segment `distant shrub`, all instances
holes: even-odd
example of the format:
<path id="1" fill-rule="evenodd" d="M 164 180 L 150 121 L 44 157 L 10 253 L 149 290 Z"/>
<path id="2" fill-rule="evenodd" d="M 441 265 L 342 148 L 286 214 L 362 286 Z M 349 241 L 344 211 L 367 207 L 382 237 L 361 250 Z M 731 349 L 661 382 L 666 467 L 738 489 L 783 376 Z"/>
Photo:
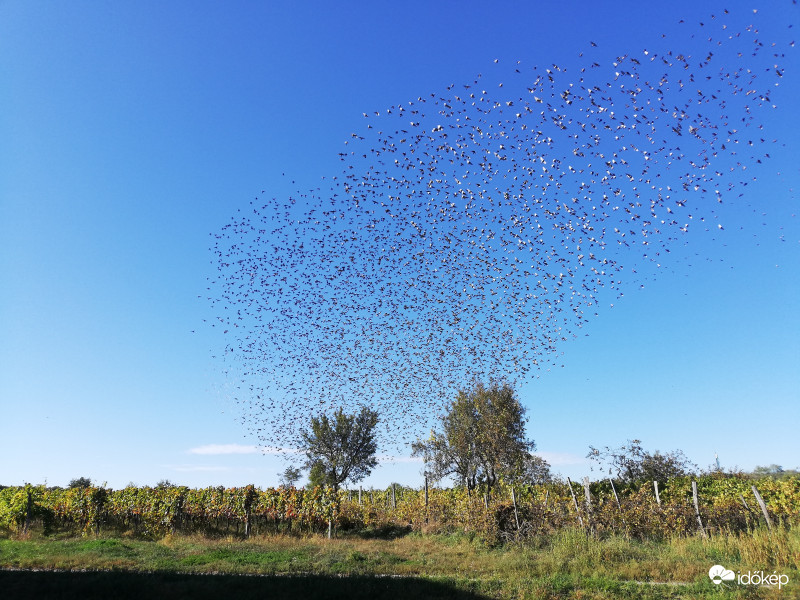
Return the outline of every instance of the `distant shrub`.
<path id="1" fill-rule="evenodd" d="M 71 479 L 68 485 L 68 488 L 87 488 L 92 486 L 92 482 L 90 478 L 80 477 L 81 478 Z"/>

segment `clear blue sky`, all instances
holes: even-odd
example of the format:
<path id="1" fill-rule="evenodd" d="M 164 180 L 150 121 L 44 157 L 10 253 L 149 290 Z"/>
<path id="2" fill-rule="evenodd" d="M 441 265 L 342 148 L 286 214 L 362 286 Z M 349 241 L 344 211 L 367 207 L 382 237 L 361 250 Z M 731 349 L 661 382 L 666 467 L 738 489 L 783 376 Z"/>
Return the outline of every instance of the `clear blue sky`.
<path id="1" fill-rule="evenodd" d="M 118 488 L 128 483 L 153 484 L 164 478 L 187 485 L 275 485 L 282 461 L 259 453 L 241 423 L 218 357 L 224 339 L 202 322 L 214 316 L 204 294 L 214 271 L 211 237 L 263 190 L 278 198 L 312 187 L 341 169 L 338 156 L 351 134 L 366 128 L 362 115 L 470 81 L 496 64 L 575 65 L 592 40 L 602 65 L 657 44 L 662 33 L 669 35 L 729 10 L 731 22 L 756 22 L 765 44 L 782 43 L 785 70 L 764 125 L 778 141 L 765 164 L 752 167 L 759 177 L 721 209 L 728 225 L 723 235 L 691 237 L 645 287 L 601 307 L 575 340 L 561 344 L 555 368 L 537 371 L 517 392 L 530 414 L 529 434 L 557 472 L 574 477 L 588 474 L 587 446 L 618 445 L 635 436 L 651 450 L 681 449 L 695 462 L 707 467 L 718 452 L 723 466 L 749 469 L 758 464 L 800 465 L 800 227 L 797 220 L 800 149 L 796 100 L 800 87 L 800 48 L 788 47 L 797 32 L 797 7 L 789 2 L 571 2 L 430 3 L 154 2 L 0 2 L 0 445 L 0 484 L 43 483 L 62 485 L 82 475 Z M 418 486 L 420 465 L 405 459 L 379 467 L 364 485 L 383 486 L 394 480 Z"/>

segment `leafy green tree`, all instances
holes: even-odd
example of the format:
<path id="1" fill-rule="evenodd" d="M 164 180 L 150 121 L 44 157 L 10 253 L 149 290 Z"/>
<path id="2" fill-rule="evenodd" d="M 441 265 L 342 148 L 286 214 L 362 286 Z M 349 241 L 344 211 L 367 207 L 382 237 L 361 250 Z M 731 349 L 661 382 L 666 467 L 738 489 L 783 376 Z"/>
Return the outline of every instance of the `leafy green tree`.
<path id="1" fill-rule="evenodd" d="M 753 478 L 768 478 L 781 479 L 787 477 L 798 475 L 798 469 L 785 469 L 780 465 L 776 464 L 772 464 L 768 466 L 756 466 L 749 475 Z"/>
<path id="2" fill-rule="evenodd" d="M 279 474 L 281 487 L 292 487 L 300 480 L 301 476 L 301 469 L 288 465 L 285 469 L 281 474 Z"/>
<path id="3" fill-rule="evenodd" d="M 553 477 L 550 468 L 550 464 L 544 459 L 539 456 L 531 454 L 522 462 L 522 468 L 518 475 L 512 478 L 522 483 L 533 484 L 543 484 L 553 481 Z"/>
<path id="4" fill-rule="evenodd" d="M 346 480 L 355 483 L 368 475 L 377 464 L 375 453 L 377 449 L 375 430 L 378 420 L 378 413 L 366 407 L 362 407 L 359 413 L 351 415 L 345 414 L 341 408 L 335 412 L 332 419 L 325 415 L 312 418 L 310 430 L 306 429 L 300 431 L 307 459 L 303 465 L 309 470 L 310 485 L 327 485 L 337 490 Z"/>
<path id="5" fill-rule="evenodd" d="M 70 488 L 86 488 L 91 487 L 92 483 L 91 478 L 81 477 L 70 480 L 68 486 Z"/>
<path id="6" fill-rule="evenodd" d="M 329 480 L 322 461 L 318 461 L 311 464 L 309 468 L 309 475 L 308 488 L 323 487 L 327 485 L 332 485 Z"/>
<path id="7" fill-rule="evenodd" d="M 784 472 L 782 465 L 772 464 L 768 466 L 756 466 L 753 471 L 753 476 L 758 477 L 781 476 Z"/>
<path id="8" fill-rule="evenodd" d="M 531 461 L 531 451 L 535 449 L 535 443 L 525 438 L 525 410 L 518 401 L 512 388 L 506 384 L 491 383 L 488 387 L 478 382 L 472 389 L 459 391 L 441 419 L 441 432 L 432 432 L 429 440 L 416 442 L 412 446 L 414 455 L 424 457 L 428 474 L 435 481 L 447 476 L 452 476 L 462 483 L 469 493 L 479 485 L 485 484 L 489 493 L 500 477 L 519 478 L 525 471 L 525 465 Z"/>
<path id="9" fill-rule="evenodd" d="M 699 467 L 690 461 L 680 449 L 661 454 L 658 450 L 651 452 L 644 450 L 639 439 L 635 439 L 618 448 L 611 448 L 607 446 L 601 450 L 591 446 L 587 458 L 593 461 L 603 470 L 607 469 L 608 474 L 627 482 L 656 480 L 664 482 L 672 478 L 695 474 Z"/>

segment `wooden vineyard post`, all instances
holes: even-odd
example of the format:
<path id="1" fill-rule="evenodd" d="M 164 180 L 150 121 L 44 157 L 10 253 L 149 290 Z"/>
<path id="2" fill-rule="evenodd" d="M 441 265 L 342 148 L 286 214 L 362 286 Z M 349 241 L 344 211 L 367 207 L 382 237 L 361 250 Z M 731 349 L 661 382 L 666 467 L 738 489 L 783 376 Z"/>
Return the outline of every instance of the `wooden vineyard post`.
<path id="1" fill-rule="evenodd" d="M 29 530 L 32 514 L 32 510 L 33 502 L 31 489 L 27 489 L 27 494 L 26 515 L 23 530 L 25 533 Z"/>
<path id="2" fill-rule="evenodd" d="M 623 510 L 622 512 L 621 504 L 612 479 L 608 478 L 615 500 L 617 504 L 623 525 L 627 528 L 627 524 L 623 515 Z"/>
<path id="3" fill-rule="evenodd" d="M 594 523 L 592 511 L 591 495 L 590 491 L 589 478 L 590 477 L 586 476 L 583 479 L 583 485 L 584 489 L 586 510 L 587 518 L 590 528 L 594 529 Z"/>
<path id="4" fill-rule="evenodd" d="M 520 525 L 519 521 L 517 504 L 515 494 L 514 488 L 512 486 L 511 492 L 511 496 L 514 512 L 516 527 L 517 531 L 521 530 L 520 529 Z"/>
<path id="5" fill-rule="evenodd" d="M 580 511 L 574 491 L 572 487 L 572 483 L 569 477 L 567 477 L 568 484 L 573 501 L 577 516 L 581 527 L 584 528 L 584 523 L 582 518 L 580 514 Z"/>
<path id="6" fill-rule="evenodd" d="M 769 530 L 772 531 L 772 525 L 771 520 L 768 513 L 766 505 L 757 489 L 755 485 L 753 485 L 752 490 L 764 516 Z"/>
<path id="7" fill-rule="evenodd" d="M 429 521 L 429 490 L 428 475 L 426 470 L 425 474 L 424 489 L 425 513 L 425 524 L 427 525 Z"/>
<path id="8" fill-rule="evenodd" d="M 622 512 L 620 500 L 619 499 L 614 485 L 612 480 L 609 478 L 608 480 L 611 486 L 612 491 L 620 513 Z"/>
<path id="9" fill-rule="evenodd" d="M 585 495 L 585 500 L 586 504 L 587 512 L 591 512 L 591 496 L 589 482 L 589 477 L 587 476 L 583 478 L 583 484 Z"/>
<path id="10" fill-rule="evenodd" d="M 740 493 L 740 498 L 745 508 L 745 515 L 746 521 L 749 528 L 749 524 L 750 520 L 749 518 L 751 515 L 751 511 L 742 493 Z"/>
<path id="11" fill-rule="evenodd" d="M 659 508 L 661 505 L 660 496 L 659 492 L 658 481 L 657 480 L 653 480 L 656 501 Z"/>
<path id="12" fill-rule="evenodd" d="M 362 504 L 362 488 L 363 487 L 359 486 L 358 495 L 358 503 L 360 507 Z"/>
<path id="13" fill-rule="evenodd" d="M 251 485 L 246 488 L 246 493 L 244 501 L 245 518 L 244 527 L 244 537 L 248 539 L 251 534 L 252 526 L 252 509 L 253 503 L 257 501 L 258 497 L 255 487 Z M 183 507 L 185 500 L 185 494 L 182 493 L 177 503 L 176 510 L 176 519 L 179 524 L 182 517 Z"/>
<path id="14" fill-rule="evenodd" d="M 395 483 L 392 483 L 391 488 L 391 496 L 392 510 L 396 509 L 396 498 Z"/>
<path id="15" fill-rule="evenodd" d="M 543 504 L 543 508 L 542 521 L 543 525 L 545 523 L 547 518 L 546 514 L 548 501 L 549 497 L 549 490 L 545 485 L 545 496 Z"/>
<path id="16" fill-rule="evenodd" d="M 328 524 L 327 537 L 328 539 L 332 539 L 333 524 L 333 520 L 330 516 L 328 519 Z M 326 484 L 325 489 L 329 489 Z"/>
<path id="17" fill-rule="evenodd" d="M 172 525 L 172 529 L 173 533 L 178 531 L 182 528 L 183 516 L 183 505 L 185 500 L 183 492 L 175 506 L 175 513 Z M 246 517 L 245 536 L 249 535 L 249 522 L 250 518 L 249 514 L 250 508 L 246 500 Z"/>
<path id="18" fill-rule="evenodd" d="M 707 540 L 708 536 L 702 522 L 699 510 L 699 502 L 698 498 L 697 485 L 696 481 L 692 480 L 692 488 L 693 500 L 695 511 L 696 518 L 698 523 L 699 530 L 703 538 Z"/>

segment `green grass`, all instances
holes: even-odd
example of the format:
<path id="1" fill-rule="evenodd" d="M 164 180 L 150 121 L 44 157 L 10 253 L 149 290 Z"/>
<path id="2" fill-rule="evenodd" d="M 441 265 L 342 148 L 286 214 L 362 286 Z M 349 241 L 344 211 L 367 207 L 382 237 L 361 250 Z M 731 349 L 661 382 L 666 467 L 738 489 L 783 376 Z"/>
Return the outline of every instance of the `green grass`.
<path id="1" fill-rule="evenodd" d="M 616 536 L 597 540 L 578 530 L 564 530 L 559 533 L 492 548 L 473 537 L 411 534 L 385 537 L 348 535 L 333 539 L 279 535 L 240 540 L 235 538 L 209 539 L 198 536 L 169 536 L 159 541 L 112 537 L 55 539 L 33 534 L 27 539 L 0 539 L 0 567 L 22 570 L 0 572 L 2 597 L 46 597 L 56 591 L 63 598 L 109 597 L 242 598 L 312 597 L 317 598 L 388 598 L 415 594 L 420 598 L 511 598 L 534 599 L 581 598 L 597 600 L 616 598 L 645 599 L 800 598 L 800 533 L 792 530 L 701 538 L 677 538 L 665 541 L 638 541 Z M 706 574 L 713 563 L 736 571 L 759 570 L 789 574 L 790 584 L 782 589 L 739 585 L 714 586 Z"/>

